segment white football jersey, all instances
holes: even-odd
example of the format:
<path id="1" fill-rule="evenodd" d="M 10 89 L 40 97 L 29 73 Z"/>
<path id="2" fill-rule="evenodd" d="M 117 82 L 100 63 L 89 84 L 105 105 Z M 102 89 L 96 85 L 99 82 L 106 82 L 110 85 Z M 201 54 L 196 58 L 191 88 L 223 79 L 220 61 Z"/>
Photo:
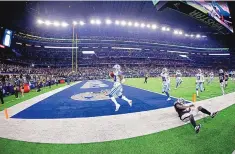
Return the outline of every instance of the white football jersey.
<path id="1" fill-rule="evenodd" d="M 182 74 L 179 72 L 176 73 L 176 78 L 181 78 Z"/>
<path id="2" fill-rule="evenodd" d="M 118 82 L 121 83 L 121 79 L 120 79 L 119 75 L 122 75 L 122 72 L 120 71 L 114 71 L 114 82 Z"/>
<path id="3" fill-rule="evenodd" d="M 197 83 L 204 82 L 204 75 L 202 73 L 198 73 L 197 75 L 196 73 L 196 81 Z"/>
<path id="4" fill-rule="evenodd" d="M 161 73 L 162 80 L 163 84 L 168 84 L 170 82 L 169 75 L 166 73 Z"/>

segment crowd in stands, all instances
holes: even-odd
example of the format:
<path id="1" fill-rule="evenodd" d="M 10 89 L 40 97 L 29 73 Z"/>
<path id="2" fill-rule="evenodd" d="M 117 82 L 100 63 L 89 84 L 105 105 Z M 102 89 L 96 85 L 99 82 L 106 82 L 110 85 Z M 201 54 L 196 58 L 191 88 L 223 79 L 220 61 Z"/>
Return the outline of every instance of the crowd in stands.
<path id="1" fill-rule="evenodd" d="M 1 75 L 21 75 L 19 74 L 28 75 L 37 75 L 48 76 L 63 77 L 65 78 L 71 76 L 76 76 L 84 78 L 95 77 L 100 78 L 98 79 L 107 78 L 110 71 L 112 71 L 112 64 L 105 65 L 101 66 L 91 67 L 78 67 L 78 69 L 77 73 L 72 71 L 70 67 L 55 68 L 47 67 L 41 67 L 23 66 L 17 65 L 1 64 L 1 68 L 0 71 Z M 155 77 L 159 76 L 162 70 L 165 66 L 157 66 L 153 64 L 151 65 L 122 65 L 121 64 L 123 73 L 128 77 L 143 77 L 147 73 L 151 75 L 149 76 Z M 196 73 L 198 68 L 194 67 L 187 67 L 183 66 L 179 67 L 175 67 L 171 66 L 172 67 L 167 67 L 171 75 L 174 75 L 176 70 L 180 70 L 184 77 L 185 76 L 195 76 Z M 202 69 L 204 73 L 214 72 L 214 74 L 217 74 L 218 70 L 210 68 L 200 68 Z"/>
<path id="2" fill-rule="evenodd" d="M 109 74 L 112 70 L 113 64 L 109 64 L 95 67 L 87 66 L 85 67 L 79 66 L 78 71 L 72 71 L 70 67 L 65 67 L 57 68 L 47 67 L 27 66 L 7 64 L 0 64 L 0 88 L 4 90 L 4 95 L 15 94 L 15 98 L 24 97 L 24 84 L 28 83 L 34 86 L 39 93 L 42 87 L 49 86 L 49 87 L 53 84 L 58 84 L 61 79 L 62 79 L 68 82 L 72 81 L 76 81 L 96 79 L 109 79 Z M 135 78 L 144 77 L 147 73 L 151 77 L 159 77 L 162 70 L 165 66 L 158 65 L 152 64 L 151 65 L 147 64 L 129 65 L 126 64 L 122 65 L 121 63 L 123 73 L 126 78 Z M 174 77 L 176 70 L 180 70 L 184 77 L 193 77 L 197 72 L 199 67 L 175 66 L 167 66 L 170 76 Z M 201 68 L 204 74 L 208 74 L 212 71 L 217 77 L 218 73 L 218 70 L 214 68 Z M 21 95 L 17 94 L 20 93 Z"/>

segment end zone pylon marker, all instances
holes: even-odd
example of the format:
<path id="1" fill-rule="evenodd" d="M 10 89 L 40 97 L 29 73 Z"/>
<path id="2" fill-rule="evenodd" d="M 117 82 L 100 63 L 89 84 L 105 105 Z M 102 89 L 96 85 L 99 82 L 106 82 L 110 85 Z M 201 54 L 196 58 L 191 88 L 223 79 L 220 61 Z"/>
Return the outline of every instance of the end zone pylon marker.
<path id="1" fill-rule="evenodd" d="M 196 102 L 196 94 L 193 94 L 192 97 L 192 102 Z"/>
<path id="2" fill-rule="evenodd" d="M 7 109 L 4 109 L 5 118 L 8 119 L 9 117 Z"/>

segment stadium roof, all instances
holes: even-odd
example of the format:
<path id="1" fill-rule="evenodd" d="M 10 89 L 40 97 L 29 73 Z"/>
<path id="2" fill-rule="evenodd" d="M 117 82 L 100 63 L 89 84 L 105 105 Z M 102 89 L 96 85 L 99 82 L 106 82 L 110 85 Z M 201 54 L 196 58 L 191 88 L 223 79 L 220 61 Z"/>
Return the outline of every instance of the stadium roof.
<path id="1" fill-rule="evenodd" d="M 205 35 L 209 33 L 215 33 L 216 31 L 203 24 L 202 23 L 183 14 L 170 9 L 168 9 L 161 11 L 157 11 L 154 7 L 152 1 L 140 1 L 136 2 L 132 1 L 89 1 L 53 2 L 35 2 L 0 2 L 0 11 L 1 23 L 5 26 L 13 27 L 17 27 L 20 29 L 31 29 L 40 31 L 36 25 L 36 20 L 39 18 L 43 18 L 57 20 L 64 20 L 70 22 L 74 20 L 79 19 L 89 20 L 92 18 L 96 18 L 127 19 L 131 19 L 144 22 L 149 21 L 158 23 L 162 25 L 169 25 L 170 27 L 179 28 L 185 31 L 192 32 L 203 32 Z M 10 10 L 6 14 L 5 10 Z"/>

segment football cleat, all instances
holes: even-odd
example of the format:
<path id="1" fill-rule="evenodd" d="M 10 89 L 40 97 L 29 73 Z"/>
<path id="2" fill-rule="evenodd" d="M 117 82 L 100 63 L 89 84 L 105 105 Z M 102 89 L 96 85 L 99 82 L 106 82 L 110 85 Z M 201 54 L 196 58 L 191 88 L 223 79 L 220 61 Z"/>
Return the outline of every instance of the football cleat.
<path id="1" fill-rule="evenodd" d="M 199 133 L 201 126 L 201 124 L 197 125 L 195 128 L 195 132 L 198 133 Z"/>
<path id="2" fill-rule="evenodd" d="M 217 112 L 213 112 L 211 116 L 211 118 L 213 118 L 218 114 L 218 110 Z"/>
<path id="3" fill-rule="evenodd" d="M 120 104 L 117 104 L 116 107 L 115 111 L 118 111 L 120 107 Z"/>

